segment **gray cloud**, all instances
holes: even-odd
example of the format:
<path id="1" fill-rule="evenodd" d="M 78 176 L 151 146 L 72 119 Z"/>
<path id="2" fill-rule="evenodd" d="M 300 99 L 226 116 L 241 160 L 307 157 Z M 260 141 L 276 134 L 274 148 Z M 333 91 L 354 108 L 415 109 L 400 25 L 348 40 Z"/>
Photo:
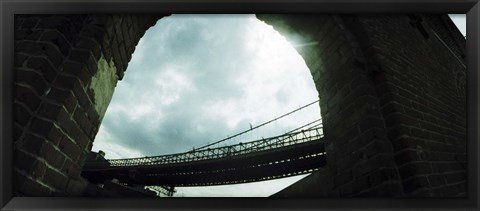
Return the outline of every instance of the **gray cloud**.
<path id="1" fill-rule="evenodd" d="M 105 150 L 107 158 L 150 156 L 183 152 L 229 136 L 249 128 L 250 123 L 256 125 L 293 109 L 297 106 L 293 101 L 298 101 L 299 89 L 309 82 L 310 90 L 315 88 L 308 70 L 301 59 L 295 58 L 301 62 L 280 64 L 285 59 L 280 55 L 284 49 L 278 50 L 267 35 L 253 33 L 252 15 L 202 15 L 198 16 L 174 15 L 161 20 L 147 32 L 138 45 L 123 80 L 118 83 L 112 100 L 95 141 L 93 150 Z M 308 74 L 298 81 L 290 80 L 290 75 L 284 82 L 279 76 L 295 69 Z M 278 123 L 277 128 L 262 131 L 258 136 L 277 135 L 277 131 L 286 131 L 290 125 Z M 275 192 L 294 180 L 284 180 L 282 185 L 264 185 L 262 194 Z M 249 141 L 256 138 L 253 134 L 233 140 L 229 143 Z M 306 102 L 316 99 L 316 91 L 309 90 Z M 219 192 L 214 188 L 206 188 L 203 194 L 212 195 Z M 198 196 L 194 192 L 182 189 L 191 196 Z M 270 64 L 270 69 L 265 69 L 264 64 Z M 265 47 L 259 47 L 265 43 L 270 44 Z M 248 191 L 243 191 L 243 195 L 248 195 Z"/>
<path id="2" fill-rule="evenodd" d="M 250 123 L 256 125 L 317 99 L 317 94 L 311 76 L 303 61 L 293 49 L 278 48 L 282 43 L 271 42 L 274 38 L 265 31 L 257 32 L 251 15 L 173 15 L 162 19 L 153 27 L 149 29 L 138 45 L 130 63 L 124 79 L 118 83 L 112 100 L 95 141 L 93 150 L 103 150 L 112 158 L 139 156 L 150 156 L 182 152 L 223 138 L 249 128 Z M 286 119 L 277 123 L 273 127 L 260 130 L 259 136 L 279 135 L 278 133 L 302 125 L 319 117 L 320 113 L 317 105 L 299 114 L 300 117 Z M 252 187 L 257 188 L 260 195 L 267 196 L 291 183 L 299 177 L 276 182 L 272 181 L 247 185 L 234 186 L 236 195 L 248 195 Z M 209 187 L 200 193 L 197 188 L 190 189 L 186 188 L 181 189 L 187 196 L 224 195 L 232 195 L 228 187 Z M 233 140 L 229 143 L 252 140 L 256 136 L 250 135 Z"/>
<path id="3" fill-rule="evenodd" d="M 238 75 L 244 75 L 256 67 L 256 49 L 247 47 L 246 43 L 249 38 L 246 34 L 251 27 L 251 21 L 245 21 L 248 15 L 228 16 L 191 16 L 187 15 L 181 16 L 174 15 L 161 20 L 145 34 L 134 55 L 123 80 L 119 83 L 111 104 L 120 106 L 108 110 L 102 126 L 116 144 L 130 149 L 134 149 L 145 155 L 156 155 L 184 151 L 223 138 L 248 128 L 249 123 L 257 124 L 274 116 L 270 116 L 262 119 L 252 119 L 253 117 L 239 117 L 236 128 L 227 127 L 225 117 L 217 113 L 212 105 L 219 101 L 234 102 L 234 106 L 245 101 L 247 87 L 238 85 Z M 291 81 L 287 78 L 280 88 L 273 93 L 275 101 L 286 104 L 291 95 Z M 143 107 L 153 113 L 142 113 Z M 255 90 L 261 93 L 265 90 Z M 254 100 L 255 105 L 260 100 Z"/>

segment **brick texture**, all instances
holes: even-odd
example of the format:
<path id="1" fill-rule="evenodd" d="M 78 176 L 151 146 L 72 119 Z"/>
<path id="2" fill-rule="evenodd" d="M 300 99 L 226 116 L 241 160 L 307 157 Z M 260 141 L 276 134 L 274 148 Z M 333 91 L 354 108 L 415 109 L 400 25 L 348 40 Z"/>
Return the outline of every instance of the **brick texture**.
<path id="1" fill-rule="evenodd" d="M 447 15 L 401 15 L 369 16 L 333 15 L 327 16 L 257 15 L 258 18 L 273 26 L 279 32 L 292 37 L 303 37 L 302 43 L 317 43 L 306 47 L 296 47 L 297 51 L 302 55 L 312 74 L 320 99 L 321 114 L 323 119 L 327 154 L 327 168 L 320 169 L 322 175 L 332 175 L 313 188 L 321 189 L 320 196 L 328 195 L 349 196 L 395 196 L 452 197 L 465 195 L 466 160 L 465 69 L 465 40 L 454 26 Z M 295 184 L 275 196 L 308 196 L 301 194 L 291 195 L 287 193 L 295 193 Z"/>
<path id="2" fill-rule="evenodd" d="M 296 49 L 304 59 L 310 70 L 318 92 L 326 142 L 327 166 L 276 196 L 306 195 L 311 196 L 374 196 L 461 197 L 466 195 L 466 152 L 465 41 L 447 15 L 409 15 L 372 16 L 332 15 L 256 15 L 289 39 L 296 36 Z M 98 111 L 95 92 L 91 87 L 92 79 L 100 70 L 97 64 L 102 58 L 114 64 L 118 78 L 122 79 L 136 45 L 147 29 L 163 16 L 130 15 L 16 15 L 15 20 L 15 78 L 14 87 L 15 101 L 15 179 L 17 196 L 80 196 L 88 183 L 79 175 L 87 154 L 90 150 L 104 114 Z"/>
<path id="3" fill-rule="evenodd" d="M 20 196 L 61 196 L 68 195 L 81 196 L 86 185 L 80 175 L 86 156 L 90 150 L 103 116 L 95 110 L 95 100 L 89 87 L 92 78 L 98 70 L 97 63 L 102 55 L 107 61 L 114 61 L 120 79 L 123 75 L 136 45 L 147 29 L 158 20 L 160 16 L 102 15 L 16 15 L 15 20 L 15 138 L 16 147 L 15 158 L 16 193 Z"/>

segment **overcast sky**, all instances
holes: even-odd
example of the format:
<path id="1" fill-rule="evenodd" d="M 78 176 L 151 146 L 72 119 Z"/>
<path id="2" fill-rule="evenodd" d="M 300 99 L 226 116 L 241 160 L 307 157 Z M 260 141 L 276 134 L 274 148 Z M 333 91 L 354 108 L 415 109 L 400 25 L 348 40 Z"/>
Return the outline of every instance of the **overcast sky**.
<path id="1" fill-rule="evenodd" d="M 466 15 L 464 14 L 451 14 L 449 15 L 452 20 L 463 35 L 466 36 Z"/>
<path id="2" fill-rule="evenodd" d="M 216 141 L 244 130 L 274 118 L 318 99 L 311 75 L 303 60 L 288 42 L 271 27 L 256 19 L 254 15 L 174 15 L 160 19 L 156 25 L 148 30 L 137 46 L 130 62 L 124 78 L 118 83 L 112 99 L 95 140 L 92 151 L 104 150 L 108 159 L 127 158 L 168 154 L 183 152 Z M 194 197 L 203 196 L 244 196 L 257 197 L 268 196 L 280 190 L 306 176 L 303 175 L 275 180 L 244 184 L 221 186 L 177 188 L 176 196 Z M 291 129 L 320 118 L 319 105 L 311 106 L 290 117 L 258 130 L 254 133 L 239 137 L 224 144 L 232 144 L 280 134 Z M 465 27 L 465 15 L 451 17 L 461 29 Z"/>

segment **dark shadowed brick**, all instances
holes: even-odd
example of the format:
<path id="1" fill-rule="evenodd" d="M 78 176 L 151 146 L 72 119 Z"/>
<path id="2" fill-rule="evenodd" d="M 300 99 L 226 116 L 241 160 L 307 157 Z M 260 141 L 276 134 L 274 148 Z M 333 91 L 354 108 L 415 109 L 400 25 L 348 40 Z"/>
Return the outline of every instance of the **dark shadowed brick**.
<path id="1" fill-rule="evenodd" d="M 16 98 L 14 99 L 21 102 L 27 106 L 31 111 L 35 111 L 38 107 L 40 104 L 41 100 L 40 98 L 35 92 L 32 88 L 21 85 L 15 84 L 14 89 Z"/>
<path id="2" fill-rule="evenodd" d="M 77 101 L 74 96 L 71 92 L 70 90 L 58 89 L 60 88 L 53 87 L 49 92 L 46 97 L 54 102 L 64 106 L 68 112 L 69 113 L 73 113 L 74 110 L 77 104 Z"/>
<path id="3" fill-rule="evenodd" d="M 334 187 L 338 187 L 353 180 L 353 175 L 351 170 L 349 171 L 343 172 L 340 174 L 339 174 L 333 178 L 334 186 Z"/>
<path id="4" fill-rule="evenodd" d="M 413 192 L 421 188 L 428 187 L 430 187 L 430 184 L 428 180 L 425 176 L 418 176 L 420 177 L 415 177 L 408 179 L 403 182 L 403 188 L 405 192 L 406 193 L 408 194 Z"/>
<path id="5" fill-rule="evenodd" d="M 27 178 L 23 184 L 19 187 L 20 191 L 31 196 L 41 196 L 43 197 L 48 196 L 51 194 L 51 190 L 47 187 L 34 180 Z"/>
<path id="6" fill-rule="evenodd" d="M 44 182 L 50 183 L 56 188 L 60 190 L 64 190 L 66 186 L 69 178 L 53 169 L 50 169 L 50 168 L 46 171 L 45 175 Z"/>
<path id="7" fill-rule="evenodd" d="M 39 17 L 27 17 L 29 18 L 24 18 L 22 23 L 21 28 L 27 29 L 31 29 L 35 27 L 40 19 Z"/>
<path id="8" fill-rule="evenodd" d="M 46 82 L 52 83 L 58 73 L 57 72 L 57 68 L 56 68 L 46 59 L 42 57 L 30 57 L 27 62 L 27 67 L 28 67 L 32 68 L 39 72 L 43 74 L 41 75 L 48 81 Z"/>
<path id="9" fill-rule="evenodd" d="M 400 166 L 406 163 L 413 161 L 420 161 L 422 160 L 417 151 L 415 150 L 417 149 L 409 149 L 407 148 L 396 153 L 395 156 L 395 160 L 396 164 Z"/>
<path id="10" fill-rule="evenodd" d="M 34 71 L 25 70 L 21 69 L 16 69 L 15 72 L 15 81 L 18 82 L 29 84 L 37 93 L 37 94 L 42 95 L 44 94 L 47 88 L 47 83 L 43 77 L 41 75 Z"/>
<path id="11" fill-rule="evenodd" d="M 23 140 L 19 143 L 20 147 L 25 150 L 34 155 L 41 156 L 42 149 L 43 147 L 47 142 L 46 140 L 37 136 L 35 136 L 31 134 L 27 134 Z"/>
<path id="12" fill-rule="evenodd" d="M 28 109 L 21 103 L 15 103 L 14 106 L 14 121 L 20 124 L 21 125 L 26 125 L 27 123 L 30 119 L 32 115 Z"/>
<path id="13" fill-rule="evenodd" d="M 72 178 L 75 179 L 79 179 L 80 177 L 82 167 L 80 166 L 75 163 L 70 166 L 71 167 L 67 170 L 67 174 Z"/>
<path id="14" fill-rule="evenodd" d="M 20 53 L 16 52 L 14 57 L 15 67 L 23 67 L 26 62 L 26 60 L 30 57 L 25 54 Z"/>
<path id="15" fill-rule="evenodd" d="M 59 31 L 55 30 L 50 30 L 44 32 L 41 37 L 40 40 L 50 42 L 57 46 L 60 51 L 65 56 L 67 56 L 69 53 L 71 49 L 71 45 L 69 42 Z"/>
<path id="16" fill-rule="evenodd" d="M 65 161 L 65 157 L 58 151 L 55 148 L 51 143 L 47 143 L 49 144 L 45 144 L 42 150 L 43 154 L 44 152 L 45 157 L 44 157 L 47 162 L 48 163 L 52 166 L 58 169 L 62 168 L 63 165 Z"/>
<path id="17" fill-rule="evenodd" d="M 399 172 L 401 177 L 404 179 L 408 178 L 415 175 L 427 174 L 432 173 L 432 171 L 431 164 L 427 162 L 412 162 L 399 167 Z"/>
<path id="18" fill-rule="evenodd" d="M 36 164 L 37 164 L 38 161 L 35 156 L 34 158 L 32 155 L 28 154 L 21 150 L 16 150 L 14 154 L 14 161 L 15 167 L 26 172 L 31 172 Z"/>
<path id="19" fill-rule="evenodd" d="M 51 103 L 44 102 L 40 107 L 38 113 L 42 116 L 52 120 L 56 120 L 61 110 L 64 110 L 63 106 Z"/>
<path id="20" fill-rule="evenodd" d="M 21 29 L 19 30 L 15 30 L 14 36 L 16 41 L 25 40 L 30 40 L 34 41 L 39 39 L 44 32 L 43 30 L 22 29 Z"/>
<path id="21" fill-rule="evenodd" d="M 60 150 L 73 160 L 76 160 L 80 154 L 81 152 L 80 148 L 74 143 L 71 141 L 65 140 L 58 144 L 60 145 L 58 146 Z"/>
<path id="22" fill-rule="evenodd" d="M 69 179 L 67 186 L 66 191 L 68 194 L 73 195 L 80 196 L 83 192 L 86 186 L 86 183 L 80 179 Z"/>

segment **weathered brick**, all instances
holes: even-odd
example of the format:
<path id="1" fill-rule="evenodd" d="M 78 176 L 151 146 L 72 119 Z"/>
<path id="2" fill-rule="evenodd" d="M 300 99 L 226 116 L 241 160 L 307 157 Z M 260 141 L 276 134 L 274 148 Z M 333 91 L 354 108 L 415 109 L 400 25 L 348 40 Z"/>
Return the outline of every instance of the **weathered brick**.
<path id="1" fill-rule="evenodd" d="M 354 196 L 367 197 L 385 197 L 392 196 L 394 197 L 403 195 L 400 185 L 396 183 L 390 183 L 383 183 L 377 186 L 359 194 Z"/>
<path id="2" fill-rule="evenodd" d="M 36 117 L 32 121 L 32 123 L 30 127 L 32 132 L 46 137 L 46 133 L 47 134 L 51 131 L 54 126 L 54 124 L 53 122 L 44 120 Z"/>
<path id="3" fill-rule="evenodd" d="M 460 161 L 464 162 L 467 161 L 467 155 L 465 154 L 457 154 L 455 155 L 455 159 L 456 161 Z"/>
<path id="4" fill-rule="evenodd" d="M 76 196 L 81 196 L 81 195 L 85 189 L 85 188 L 87 184 L 84 180 L 80 179 L 69 179 L 67 186 L 66 192 L 71 195 Z"/>
<path id="5" fill-rule="evenodd" d="M 391 167 L 394 165 L 391 161 L 391 155 L 385 154 L 381 154 L 381 151 L 377 156 L 373 157 L 366 161 L 361 163 L 357 163 L 354 167 L 353 169 L 353 173 L 356 177 L 360 177 L 366 175 L 368 175 L 377 170 L 386 167 Z"/>
<path id="6" fill-rule="evenodd" d="M 437 196 L 448 196 L 450 197 L 455 196 L 462 191 L 463 193 L 464 188 L 463 190 L 458 188 L 454 185 L 449 185 L 451 186 L 446 186 L 433 189 L 434 194 Z"/>
<path id="7" fill-rule="evenodd" d="M 59 147 L 60 150 L 73 160 L 76 160 L 80 154 L 81 153 L 81 149 L 72 141 L 65 140 L 61 142 L 60 142 L 58 147 Z"/>
<path id="8" fill-rule="evenodd" d="M 430 133 L 428 132 L 424 129 L 422 129 L 412 128 L 411 131 L 412 136 L 415 137 L 421 138 L 424 139 L 431 139 Z"/>
<path id="9" fill-rule="evenodd" d="M 362 158 L 369 159 L 379 154 L 384 153 L 391 153 L 391 146 L 388 140 L 380 139 L 376 139 L 378 138 L 374 139 L 373 138 L 372 142 L 367 145 L 361 149 L 361 151 L 363 154 Z"/>
<path id="10" fill-rule="evenodd" d="M 368 189 L 372 187 L 372 185 L 369 180 L 368 177 L 368 175 L 364 175 L 362 176 L 357 178 L 353 181 L 352 188 L 354 194 Z"/>
<path id="11" fill-rule="evenodd" d="M 39 39 L 44 32 L 43 30 L 22 29 L 21 29 L 17 30 L 15 30 L 14 35 L 14 37 L 16 41 L 25 40 L 30 40 L 34 41 Z"/>
<path id="12" fill-rule="evenodd" d="M 68 19 L 70 20 L 66 20 L 62 23 L 56 26 L 50 28 L 58 30 L 61 34 L 63 34 L 68 41 L 68 42 L 73 44 L 77 42 L 79 38 L 79 30 L 84 26 L 83 22 L 74 22 L 75 18 L 79 16 L 69 16 Z"/>
<path id="13" fill-rule="evenodd" d="M 30 17 L 28 18 L 24 18 L 24 20 L 23 20 L 21 28 L 26 29 L 30 29 L 34 28 L 37 24 L 40 18 L 36 17 Z"/>
<path id="14" fill-rule="evenodd" d="M 20 69 L 16 69 L 15 72 L 15 81 L 18 82 L 29 84 L 39 95 L 43 95 L 45 92 L 47 88 L 47 83 L 42 76 L 37 73 L 33 71 L 24 70 Z"/>
<path id="15" fill-rule="evenodd" d="M 87 61 L 92 57 L 92 53 L 90 51 L 82 49 L 74 48 L 71 52 L 71 53 L 69 57 L 69 61 L 70 60 L 81 63 L 86 64 Z M 92 72 L 91 74 L 93 75 L 96 73 Z"/>
<path id="16" fill-rule="evenodd" d="M 347 183 L 353 180 L 353 175 L 351 170 L 346 170 L 348 171 L 343 172 L 340 174 L 336 175 L 333 179 L 334 187 L 338 187 Z"/>
<path id="17" fill-rule="evenodd" d="M 66 158 L 64 164 L 62 165 L 61 172 L 67 172 L 69 169 L 74 163 L 70 158 Z"/>
<path id="18" fill-rule="evenodd" d="M 401 137 L 409 136 L 410 134 L 410 127 L 409 127 L 402 125 L 396 125 L 391 128 L 387 130 L 387 134 L 389 139 L 393 141 L 391 142 L 398 143 L 396 140 Z M 399 145 L 394 144 L 394 149 L 397 150 L 398 150 Z"/>
<path id="19" fill-rule="evenodd" d="M 419 189 L 418 189 L 410 194 L 411 197 L 416 198 L 429 198 L 434 197 L 432 190 L 425 188 L 421 188 Z"/>
<path id="20" fill-rule="evenodd" d="M 76 179 L 80 179 L 80 175 L 81 173 L 82 167 L 78 165 L 75 163 L 71 165 L 67 172 L 67 173 L 71 178 Z"/>
<path id="21" fill-rule="evenodd" d="M 432 171 L 430 163 L 424 162 L 412 162 L 399 167 L 399 172 L 401 177 L 404 179 L 408 178 L 415 175 L 420 175 L 425 174 L 432 173 Z"/>
<path id="22" fill-rule="evenodd" d="M 462 181 L 466 181 L 466 172 L 455 172 L 457 173 L 453 173 L 445 174 L 446 181 L 449 183 L 456 183 Z"/>
<path id="23" fill-rule="evenodd" d="M 64 60 L 64 56 L 63 55 L 60 51 L 54 44 L 47 42 L 24 41 L 23 41 L 20 41 L 16 46 L 16 50 L 19 52 L 26 52 L 34 56 L 46 56 L 48 61 L 52 63 L 55 68 L 58 68 L 63 61 Z"/>
<path id="24" fill-rule="evenodd" d="M 74 116 L 73 116 L 77 124 L 81 127 L 85 134 L 90 134 L 91 131 L 93 127 L 92 126 L 91 122 L 87 119 L 86 114 L 83 109 L 80 108 L 75 111 Z"/>
<path id="25" fill-rule="evenodd" d="M 53 120 L 57 120 L 57 116 L 58 117 L 61 110 L 64 110 L 63 106 L 51 103 L 44 102 L 40 107 L 39 111 L 38 112 L 39 115 L 47 118 Z"/>
<path id="26" fill-rule="evenodd" d="M 29 57 L 26 66 L 34 69 L 40 72 L 45 79 L 48 81 L 46 82 L 52 83 L 54 79 L 55 79 L 58 73 L 57 72 L 57 68 L 56 68 L 46 59 L 42 57 Z"/>
<path id="27" fill-rule="evenodd" d="M 30 119 L 32 115 L 28 109 L 22 104 L 18 103 L 15 103 L 14 106 L 14 121 L 20 124 L 25 126 Z"/>
<path id="28" fill-rule="evenodd" d="M 53 169 L 51 169 L 49 168 L 46 172 L 43 181 L 48 184 L 50 184 L 54 187 L 60 190 L 64 190 L 66 186 L 69 178 Z"/>
<path id="29" fill-rule="evenodd" d="M 16 84 L 14 87 L 15 95 L 15 100 L 17 100 L 21 102 L 27 106 L 31 111 L 35 111 L 38 107 L 40 105 L 41 101 L 40 97 L 38 96 L 32 88 L 21 85 Z"/>
<path id="30" fill-rule="evenodd" d="M 24 129 L 23 127 L 18 124 L 14 123 L 13 126 L 13 138 L 15 143 L 14 144 L 19 140 L 23 133 Z"/>
<path id="31" fill-rule="evenodd" d="M 29 172 L 32 177 L 36 179 L 38 179 L 44 177 L 46 171 L 48 167 L 47 166 L 45 162 L 40 160 L 36 162 L 35 163 L 31 171 Z"/>
<path id="32" fill-rule="evenodd" d="M 41 18 L 36 28 L 51 29 L 55 29 L 61 26 L 69 23 L 69 21 L 67 17 L 63 16 L 52 16 L 50 17 L 45 17 Z"/>
<path id="33" fill-rule="evenodd" d="M 342 125 L 338 125 L 337 127 L 332 129 L 331 131 L 334 132 L 339 132 L 337 133 L 333 133 L 337 136 L 339 136 L 337 143 L 346 143 L 356 138 L 359 134 L 358 128 L 356 127 L 350 127 L 348 130 L 344 131 L 344 134 L 340 134 L 340 131 L 342 131 Z M 358 144 L 362 144 L 364 142 L 362 142 Z"/>
<path id="34" fill-rule="evenodd" d="M 123 67 L 122 60 L 121 62 L 120 50 L 118 45 L 119 45 L 118 41 L 115 39 L 114 39 L 111 45 L 113 58 L 114 63 L 117 68 L 117 73 L 119 73 L 123 76 L 123 73 L 125 69 Z M 119 79 L 120 81 L 122 77 L 121 78 L 119 74 Z"/>
<path id="35" fill-rule="evenodd" d="M 48 164 L 58 169 L 62 168 L 63 165 L 65 161 L 65 157 L 58 151 L 55 148 L 51 143 L 50 143 L 43 145 L 43 150 L 42 150 L 44 157 Z"/>
<path id="36" fill-rule="evenodd" d="M 363 120 L 360 121 L 358 125 L 361 132 L 363 132 L 375 127 L 379 128 L 383 128 L 384 126 L 384 122 L 379 118 L 372 117 L 368 117 Z"/>
<path id="37" fill-rule="evenodd" d="M 27 178 L 23 184 L 19 188 L 19 190 L 29 196 L 38 196 L 42 197 L 49 196 L 51 192 L 51 190 L 47 187 L 34 180 Z"/>
<path id="38" fill-rule="evenodd" d="M 15 168 L 17 168 L 26 172 L 31 172 L 34 168 L 37 162 L 38 162 L 36 158 L 28 154 L 21 150 L 15 150 L 14 157 L 14 164 Z"/>
<path id="39" fill-rule="evenodd" d="M 394 101 L 393 102 L 389 102 L 381 108 L 381 111 L 384 116 L 388 116 L 393 113 L 403 113 L 404 111 L 403 106 L 398 103 Z"/>
<path id="40" fill-rule="evenodd" d="M 426 178 L 428 178 L 429 182 L 432 187 L 441 186 L 442 186 L 446 184 L 446 179 L 444 175 L 430 175 Z"/>
<path id="41" fill-rule="evenodd" d="M 430 184 L 428 180 L 425 176 L 417 176 L 419 177 L 415 177 L 405 180 L 403 183 L 403 187 L 406 194 L 412 193 L 413 192 L 421 188 L 428 187 L 430 187 Z"/>
<path id="42" fill-rule="evenodd" d="M 89 108 L 93 106 L 92 103 L 92 102 L 85 90 L 79 86 L 74 86 L 72 90 L 79 103 L 79 105 L 87 110 Z"/>
<path id="43" fill-rule="evenodd" d="M 388 115 L 385 121 L 387 127 L 393 127 L 394 125 L 401 124 L 418 127 L 419 125 L 418 120 L 412 118 L 403 114 L 398 113 L 394 113 L 389 115 Z"/>
<path id="44" fill-rule="evenodd" d="M 97 60 L 100 58 L 101 54 L 101 47 L 99 43 L 94 39 L 90 37 L 86 37 L 82 36 L 78 42 L 75 47 L 79 49 L 83 49 L 91 52 L 95 60 Z"/>
<path id="45" fill-rule="evenodd" d="M 112 26 L 108 25 L 104 26 L 98 26 L 94 24 L 87 24 L 82 28 L 81 35 L 83 37 L 90 38 L 94 39 L 97 43 L 102 44 L 106 43 L 107 41 L 109 45 L 109 40 L 107 34 L 107 33 Z M 99 16 L 97 16 L 96 18 L 97 20 Z"/>
<path id="46" fill-rule="evenodd" d="M 29 56 L 26 55 L 21 53 L 15 52 L 14 58 L 15 66 L 16 67 L 23 67 L 29 57 Z"/>
<path id="47" fill-rule="evenodd" d="M 37 136 L 35 136 L 31 134 L 27 134 L 20 144 L 20 147 L 25 150 L 32 154 L 39 156 L 41 156 L 42 149 L 43 147 L 47 142 L 46 140 Z"/>
<path id="48" fill-rule="evenodd" d="M 71 49 L 71 45 L 63 35 L 59 31 L 55 30 L 48 30 L 43 33 L 40 39 L 40 40 L 45 41 L 51 42 L 52 43 L 56 46 L 57 46 L 60 51 L 65 56 L 67 56 L 69 53 Z"/>
<path id="49" fill-rule="evenodd" d="M 54 87 L 49 91 L 49 92 L 46 97 L 54 102 L 64 106 L 68 113 L 73 113 L 75 108 L 77 104 L 77 101 L 74 96 L 69 90 L 65 90 Z"/>

